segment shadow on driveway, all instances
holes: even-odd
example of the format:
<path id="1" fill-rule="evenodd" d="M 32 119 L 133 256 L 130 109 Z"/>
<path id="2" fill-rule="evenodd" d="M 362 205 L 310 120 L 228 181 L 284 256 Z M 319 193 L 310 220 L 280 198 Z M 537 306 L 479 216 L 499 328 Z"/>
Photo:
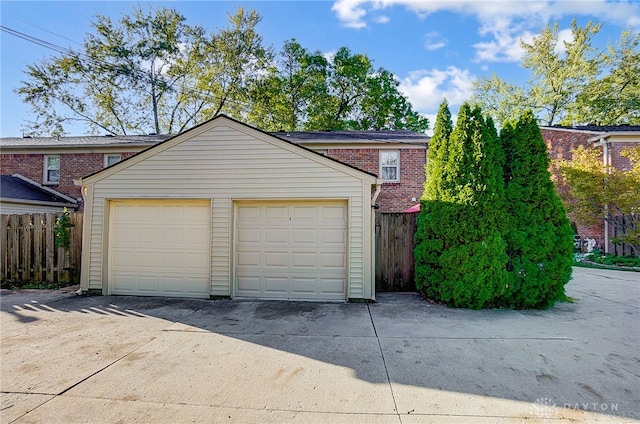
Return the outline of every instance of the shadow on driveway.
<path id="1" fill-rule="evenodd" d="M 233 407 L 229 385 L 256 386 L 246 404 L 252 408 L 269 407 L 274 390 L 300 401 L 277 407 L 321 411 L 323 407 L 299 393 L 316 390 L 318 399 L 331 398 L 348 412 L 360 404 L 363 411 L 417 415 L 461 411 L 466 416 L 516 415 L 507 401 L 529 402 L 531 415 L 543 418 L 551 406 L 562 417 L 574 410 L 640 419 L 640 284 L 635 273 L 574 269 L 574 279 L 566 288 L 575 303 L 560 303 L 548 311 L 472 310 L 452 309 L 423 302 L 416 294 L 380 294 L 375 304 L 346 304 L 262 301 L 210 300 L 121 297 L 87 297 L 43 291 L 2 292 L 2 392 L 137 400 L 181 403 L 186 392 L 195 404 L 206 404 L 215 398 L 220 406 Z"/>

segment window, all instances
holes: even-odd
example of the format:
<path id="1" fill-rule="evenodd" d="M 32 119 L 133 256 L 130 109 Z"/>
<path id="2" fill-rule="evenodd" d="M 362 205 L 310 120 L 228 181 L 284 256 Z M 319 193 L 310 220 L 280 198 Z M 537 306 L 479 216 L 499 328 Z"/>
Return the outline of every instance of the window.
<path id="1" fill-rule="evenodd" d="M 400 168 L 399 151 L 380 151 L 380 175 L 384 181 L 398 182 L 400 179 Z"/>
<path id="2" fill-rule="evenodd" d="M 121 161 L 122 159 L 120 154 L 105 154 L 104 159 L 104 166 L 105 168 L 115 164 Z"/>
<path id="3" fill-rule="evenodd" d="M 58 184 L 60 180 L 60 155 L 46 155 L 44 158 L 44 183 L 51 184 Z"/>

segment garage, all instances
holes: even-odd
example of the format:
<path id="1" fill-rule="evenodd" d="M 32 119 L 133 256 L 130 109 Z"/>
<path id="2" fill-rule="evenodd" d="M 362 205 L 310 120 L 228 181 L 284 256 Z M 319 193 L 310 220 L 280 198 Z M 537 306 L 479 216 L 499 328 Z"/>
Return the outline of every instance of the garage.
<path id="1" fill-rule="evenodd" d="M 185 201 L 159 201 L 129 200 L 111 202 L 110 208 L 109 267 L 109 280 L 112 294 L 121 295 L 187 297 L 209 297 L 210 287 L 210 209 L 209 202 Z"/>
<path id="2" fill-rule="evenodd" d="M 375 300 L 374 202 L 383 182 L 374 175 L 224 116 L 219 116 L 81 180 L 84 206 L 81 291 L 106 295 L 164 296 L 169 297 L 280 299 L 311 301 Z"/>
<path id="3" fill-rule="evenodd" d="M 347 201 L 299 201 L 294 202 L 238 202 L 237 208 L 235 260 L 236 290 L 235 295 L 239 297 L 308 300 L 346 300 L 347 260 Z"/>

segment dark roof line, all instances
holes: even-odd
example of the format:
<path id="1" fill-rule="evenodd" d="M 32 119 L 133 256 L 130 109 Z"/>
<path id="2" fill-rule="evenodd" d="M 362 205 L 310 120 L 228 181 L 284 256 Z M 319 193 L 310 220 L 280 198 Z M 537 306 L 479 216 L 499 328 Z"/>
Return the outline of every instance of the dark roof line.
<path id="1" fill-rule="evenodd" d="M 578 130 L 600 132 L 613 132 L 640 131 L 640 126 L 634 125 L 630 125 L 627 124 L 623 125 L 583 125 L 569 126 L 557 125 L 544 127 L 542 128 L 557 129 Z"/>
<path id="2" fill-rule="evenodd" d="M 0 197 L 6 199 L 11 199 L 33 201 L 38 202 L 57 203 L 72 207 L 77 207 L 77 202 L 60 193 L 48 188 L 42 186 L 37 183 L 18 174 L 12 175 L 0 175 Z"/>

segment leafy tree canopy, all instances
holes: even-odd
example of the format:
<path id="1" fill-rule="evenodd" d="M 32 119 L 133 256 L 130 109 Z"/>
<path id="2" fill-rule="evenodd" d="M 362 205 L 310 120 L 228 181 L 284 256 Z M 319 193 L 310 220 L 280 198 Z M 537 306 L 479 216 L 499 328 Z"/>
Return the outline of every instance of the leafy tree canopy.
<path id="1" fill-rule="evenodd" d="M 319 52 L 311 52 L 301 46 L 295 39 L 286 42 L 279 56 L 280 60 L 270 68 L 266 77 L 255 81 L 251 94 L 249 118 L 258 122 L 261 128 L 268 131 L 325 130 L 362 130 L 405 129 L 423 132 L 428 129 L 428 120 L 413 110 L 406 97 L 398 90 L 399 82 L 392 73 L 384 69 L 375 69 L 370 59 L 365 54 L 354 54 L 346 47 L 341 48 L 329 59 Z"/>
<path id="2" fill-rule="evenodd" d="M 532 73 L 530 80 L 523 86 L 514 85 L 496 75 L 478 80 L 474 83 L 474 102 L 480 105 L 501 124 L 508 119 L 516 119 L 527 109 L 531 109 L 542 125 L 549 126 L 559 124 L 570 125 L 576 123 L 601 125 L 640 124 L 640 35 L 625 31 L 615 47 L 609 46 L 605 52 L 598 52 L 592 45 L 592 40 L 602 27 L 591 22 L 582 27 L 574 20 L 571 25 L 571 39 L 562 41 L 563 51 L 557 48 L 560 43 L 558 24 L 548 25 L 529 43 L 520 41 L 525 53 L 521 65 Z"/>
<path id="3" fill-rule="evenodd" d="M 640 257 L 640 228 L 635 217 L 640 213 L 640 150 L 640 146 L 631 147 L 622 151 L 622 156 L 629 159 L 629 166 L 625 169 L 621 169 L 604 165 L 598 149 L 586 149 L 580 146 L 573 153 L 572 160 L 562 160 L 558 163 L 564 182 L 569 186 L 569 191 L 561 194 L 568 209 L 578 221 L 587 224 L 599 222 L 603 219 L 608 223 L 616 227 L 620 236 L 615 239 L 613 243 L 626 243 L 630 245 L 635 255 Z"/>
<path id="4" fill-rule="evenodd" d="M 241 7 L 228 16 L 228 25 L 215 33 L 198 26 L 190 26 L 178 11 L 163 7 L 144 10 L 138 6 L 117 21 L 98 14 L 91 24 L 93 31 L 86 36 L 81 51 L 48 58 L 26 68 L 26 78 L 16 90 L 25 102 L 31 105 L 36 118 L 27 128 L 33 134 L 64 134 L 69 124 L 84 123 L 90 132 L 115 134 L 178 133 L 207 120 L 222 112 L 265 130 L 408 129 L 423 132 L 428 128 L 428 120 L 413 110 L 407 99 L 398 89 L 399 81 L 386 69 L 375 69 L 366 54 L 354 54 L 346 47 L 340 48 L 331 59 L 318 52 L 310 52 L 294 40 L 286 41 L 277 61 L 272 48 L 265 46 L 257 28 L 262 18 L 254 11 L 247 12 Z"/>

